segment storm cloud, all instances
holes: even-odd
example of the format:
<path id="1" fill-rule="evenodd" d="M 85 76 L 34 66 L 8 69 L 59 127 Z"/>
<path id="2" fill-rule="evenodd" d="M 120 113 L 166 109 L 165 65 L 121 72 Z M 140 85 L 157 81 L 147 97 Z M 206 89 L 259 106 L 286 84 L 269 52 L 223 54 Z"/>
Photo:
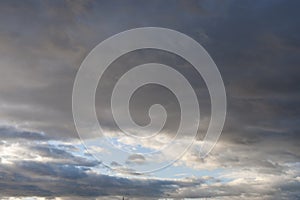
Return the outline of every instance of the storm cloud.
<path id="1" fill-rule="evenodd" d="M 98 1 L 37 1 L 33 0 L 19 1 L 0 2 L 0 124 L 0 198 L 34 196 L 52 199 L 59 198 L 97 199 L 113 198 L 120 199 L 124 196 L 138 199 L 179 198 L 246 199 L 299 199 L 300 178 L 300 136 L 299 132 L 300 114 L 300 35 L 300 15 L 298 11 L 300 2 L 279 0 L 271 1 L 242 1 L 228 0 L 220 2 L 212 1 L 153 1 L 145 2 L 130 0 L 120 2 Z M 147 26 L 169 28 L 185 33 L 203 45 L 218 66 L 226 88 L 228 107 L 227 117 L 224 129 L 218 143 L 206 159 L 199 159 L 197 149 L 206 132 L 210 117 L 210 104 L 209 93 L 201 77 L 186 60 L 171 53 L 149 49 L 132 52 L 122 56 L 111 65 L 105 76 L 99 83 L 96 98 L 96 104 L 98 119 L 105 127 L 108 134 L 113 135 L 118 129 L 109 110 L 111 90 L 119 77 L 134 66 L 151 62 L 157 62 L 172 66 L 187 78 L 195 90 L 200 103 L 201 115 L 201 123 L 195 145 L 169 171 L 185 171 L 185 176 L 166 178 L 160 173 L 148 175 L 134 174 L 129 168 L 127 173 L 115 172 L 91 156 L 80 142 L 76 132 L 72 116 L 72 89 L 76 74 L 83 59 L 98 43 L 115 34 L 128 29 Z M 131 102 L 132 117 L 140 126 L 149 123 L 148 108 L 157 102 L 164 105 L 168 113 L 168 119 L 164 129 L 167 136 L 172 138 L 178 127 L 180 111 L 176 97 L 167 89 L 156 85 L 142 87 L 136 91 Z M 141 155 L 133 155 L 127 158 L 128 163 L 138 165 L 147 162 Z M 157 148 L 157 144 L 151 142 L 143 144 L 147 148 Z M 172 157 L 178 148 L 171 152 L 166 152 L 164 157 Z M 100 147 L 94 151 L 105 152 Z"/>

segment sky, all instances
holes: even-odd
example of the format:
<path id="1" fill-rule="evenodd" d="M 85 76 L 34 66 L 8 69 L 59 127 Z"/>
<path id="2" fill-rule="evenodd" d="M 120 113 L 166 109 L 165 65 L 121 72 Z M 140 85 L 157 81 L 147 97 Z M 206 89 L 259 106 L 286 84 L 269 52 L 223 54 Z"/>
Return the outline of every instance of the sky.
<path id="1" fill-rule="evenodd" d="M 189 0 L 185 1 L 142 1 L 134 0 L 115 1 L 23 0 L 0 0 L 0 192 L 0 199 L 44 199 L 67 200 L 96 199 L 151 199 L 300 199 L 300 92 L 300 25 L 299 1 L 288 0 L 222 1 Z M 180 121 L 180 108 L 175 96 L 166 88 L 155 85 L 143 86 L 134 93 L 130 106 L 133 118 L 138 124 L 145 125 L 149 123 L 148 108 L 157 102 L 164 106 L 169 115 L 162 132 L 163 137 L 138 144 L 117 136 L 121 132 L 113 120 L 109 104 L 113 87 L 119 78 L 134 66 L 151 62 L 159 62 L 173 67 L 187 78 L 195 90 L 201 111 L 200 125 L 193 145 L 183 156 L 169 167 L 147 174 L 136 173 L 134 169 L 140 166 L 172 160 L 191 139 L 189 133 L 179 138 L 180 144 L 163 153 L 159 159 L 149 161 L 139 154 L 133 154 L 124 158 L 106 146 L 96 142 L 93 130 L 86 132 L 88 140 L 93 148 L 87 150 L 77 134 L 72 115 L 72 90 L 76 74 L 83 60 L 94 47 L 107 38 L 123 31 L 141 27 L 161 27 L 175 30 L 188 35 L 203 46 L 217 65 L 224 82 L 227 98 L 227 114 L 224 128 L 217 144 L 207 157 L 200 159 L 198 150 L 205 135 L 211 114 L 209 93 L 201 77 L 186 60 L 169 52 L 147 49 L 131 52 L 120 57 L 112 64 L 98 84 L 95 105 L 98 119 L 103 126 L 104 134 L 117 146 L 133 147 L 138 152 L 158 151 L 164 141 L 174 137 Z M 102 159 L 95 158 L 93 154 L 101 155 Z M 104 160 L 117 160 L 108 163 Z"/>

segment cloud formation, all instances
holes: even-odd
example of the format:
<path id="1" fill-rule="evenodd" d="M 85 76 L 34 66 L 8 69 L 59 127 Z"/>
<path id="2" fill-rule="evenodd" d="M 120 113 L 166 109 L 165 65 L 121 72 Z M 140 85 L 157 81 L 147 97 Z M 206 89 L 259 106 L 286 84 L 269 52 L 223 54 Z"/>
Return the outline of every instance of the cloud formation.
<path id="1" fill-rule="evenodd" d="M 51 199 L 120 199 L 124 196 L 134 199 L 183 198 L 242 199 L 299 199 L 300 175 L 299 92 L 300 70 L 299 66 L 300 39 L 299 34 L 300 28 L 299 1 L 241 1 L 228 0 L 221 3 L 212 1 L 153 1 L 149 2 L 129 1 L 116 2 L 98 1 L 39 1 L 29 0 L 25 2 L 15 1 L 2 1 L 0 8 L 0 107 L 0 198 L 31 196 L 43 197 Z M 209 94 L 202 79 L 185 60 L 170 53 L 151 50 L 132 52 L 121 57 L 111 65 L 97 92 L 96 103 L 99 121 L 104 124 L 108 135 L 113 136 L 118 129 L 112 119 L 112 115 L 108 110 L 111 89 L 122 73 L 137 65 L 149 62 L 159 62 L 173 67 L 185 75 L 194 87 L 199 98 L 202 122 L 195 146 L 169 170 L 187 172 L 186 178 L 160 177 L 159 173 L 148 176 L 137 175 L 128 169 L 128 173 L 115 173 L 91 156 L 80 143 L 73 122 L 71 108 L 71 97 L 74 78 L 82 60 L 95 45 L 112 35 L 128 29 L 145 26 L 156 26 L 174 29 L 189 35 L 203 45 L 217 64 L 225 83 L 228 100 L 228 113 L 225 127 L 218 144 L 206 159 L 198 159 L 198 148 L 205 133 L 210 115 Z M 180 109 L 174 95 L 164 88 L 156 86 L 145 86 L 135 93 L 131 103 L 133 119 L 139 124 L 144 125 L 148 123 L 148 107 L 155 103 L 162 103 L 168 112 L 168 119 L 164 131 L 166 138 L 173 136 L 178 127 Z M 128 164 L 139 165 L 148 162 L 139 155 L 130 155 L 127 160 Z M 158 149 L 163 140 L 142 143 L 143 148 Z M 166 152 L 163 159 L 173 157 L 180 147 L 171 152 Z M 96 146 L 92 151 L 104 154 L 105 149 Z M 208 169 L 212 171 L 209 177 L 205 175 Z M 187 142 L 188 138 L 182 138 L 182 143 Z M 133 141 L 122 141 L 129 144 Z"/>

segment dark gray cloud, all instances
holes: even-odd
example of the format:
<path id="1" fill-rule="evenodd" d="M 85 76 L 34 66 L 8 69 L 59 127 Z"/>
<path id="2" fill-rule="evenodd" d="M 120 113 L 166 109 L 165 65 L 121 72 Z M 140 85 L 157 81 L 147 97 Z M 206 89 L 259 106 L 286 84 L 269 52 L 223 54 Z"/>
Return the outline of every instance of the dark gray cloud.
<path id="1" fill-rule="evenodd" d="M 42 141 L 46 141 L 50 139 L 49 137 L 48 137 L 44 134 L 37 132 L 26 131 L 22 131 L 12 127 L 0 127 L 0 136 L 1 140 L 27 140 Z"/>
<path id="2" fill-rule="evenodd" d="M 299 199 L 299 172 L 289 174 L 294 170 L 299 171 L 299 165 L 293 165 L 300 161 L 299 148 L 300 144 L 299 131 L 300 107 L 299 103 L 300 61 L 300 25 L 299 2 L 278 0 L 272 1 L 240 1 L 228 0 L 221 3 L 213 1 L 153 1 L 149 2 L 131 1 L 114 2 L 102 1 L 29 1 L 1 1 L 0 12 L 0 120 L 0 144 L 3 148 L 21 144 L 36 155 L 23 154 L 32 160 L 15 160 L 9 165 L 4 162 L 11 154 L 1 152 L 0 177 L 0 194 L 6 196 L 85 196 L 89 198 L 99 196 L 124 195 L 139 198 L 177 197 L 202 197 L 259 199 L 261 194 L 265 199 Z M 201 43 L 207 50 L 218 66 L 226 86 L 228 101 L 228 113 L 224 131 L 217 146 L 206 160 L 196 159 L 192 156 L 185 160 L 185 164 L 229 170 L 234 169 L 243 178 L 247 172 L 255 172 L 258 177 L 266 176 L 268 181 L 280 177 L 283 181 L 266 182 L 259 180 L 252 182 L 246 179 L 239 184 L 218 184 L 205 188 L 197 180 L 185 185 L 185 181 L 139 180 L 97 174 L 90 169 L 102 164 L 73 155 L 77 148 L 72 145 L 61 144 L 57 146 L 46 144 L 48 140 L 74 140 L 77 136 L 73 123 L 71 109 L 71 98 L 73 82 L 81 61 L 94 46 L 111 35 L 128 29 L 143 26 L 159 26 L 174 29 L 185 33 Z M 146 50 L 128 54 L 113 63 L 104 80 L 105 85 L 98 88 L 97 99 L 98 118 L 109 131 L 116 129 L 110 113 L 105 110 L 109 105 L 110 90 L 118 77 L 132 66 L 155 61 L 173 66 L 185 75 L 196 89 L 204 122 L 199 131 L 200 140 L 207 127 L 206 119 L 210 114 L 208 93 L 202 80 L 184 60 L 168 53 Z M 149 120 L 147 113 L 149 105 L 159 102 L 165 105 L 168 111 L 168 120 L 165 128 L 171 136 L 177 128 L 179 111 L 178 103 L 170 92 L 163 88 L 147 86 L 136 92 L 131 106 L 133 118 L 140 124 L 146 124 Z M 41 162 L 35 160 L 37 155 L 51 160 Z M 144 159 L 132 156 L 130 162 Z M 257 186 L 261 183 L 265 190 Z M 16 125 L 20 128 L 10 128 Z"/>
<path id="3" fill-rule="evenodd" d="M 66 1 L 41 3 L 33 1 L 27 4 L 17 3 L 13 1 L 3 2 L 1 24 L 4 28 L 2 34 L 2 52 L 4 66 L 10 65 L 1 70 L 3 85 L 1 93 L 2 102 L 8 105 L 1 110 L 5 119 L 24 123 L 26 121 L 36 128 L 58 137 L 76 137 L 72 120 L 71 107 L 71 92 L 76 71 L 85 55 L 96 44 L 112 34 L 130 28 L 142 26 L 161 26 L 175 29 L 188 34 L 203 44 L 216 62 L 223 76 L 225 83 L 229 100 L 228 119 L 233 120 L 226 124 L 226 129 L 239 131 L 245 125 L 264 126 L 263 122 L 270 126 L 278 125 L 282 119 L 290 121 L 296 120 L 298 116 L 298 79 L 298 38 L 294 34 L 297 30 L 297 13 L 293 8 L 297 7 L 296 2 L 288 2 L 280 1 L 271 3 L 263 2 L 246 2 L 224 1 L 223 7 L 207 1 L 194 1 L 175 3 L 163 2 L 154 2 L 143 4 L 133 1 L 128 1 L 121 3 L 91 2 L 83 3 L 79 2 L 73 3 Z M 141 53 L 131 59 L 127 58 L 115 64 L 125 70 L 132 64 L 138 64 L 154 60 L 168 63 L 175 67 L 184 64 L 178 60 L 161 53 L 146 56 Z M 203 116 L 209 115 L 209 105 L 205 86 L 189 67 L 186 72 L 191 82 L 195 82 L 199 90 L 198 94 L 204 102 L 201 106 Z M 102 109 L 105 105 L 99 104 L 99 118 L 110 128 L 112 124 L 110 117 L 103 114 Z M 174 116 L 170 125 L 171 129 L 176 129 L 178 111 L 173 106 L 169 108 L 174 111 L 169 113 Z M 137 109 L 132 113 L 141 113 L 135 118 L 146 121 L 145 109 Z M 135 102 L 149 104 L 154 100 L 140 97 Z M 168 94 L 162 91 L 161 95 L 158 89 L 154 91 L 159 93 L 155 96 L 166 96 L 160 100 L 168 99 Z M 110 94 L 100 89 L 103 98 L 108 98 Z M 11 76 L 15 76 L 15 81 L 7 80 Z M 131 13 L 140 17 L 134 17 L 127 13 Z"/>
<path id="4" fill-rule="evenodd" d="M 1 195 L 6 196 L 29 196 L 33 195 L 38 196 L 79 196 L 86 197 L 109 196 L 118 196 L 120 195 L 136 197 L 157 197 L 164 196 L 167 191 L 171 191 L 180 186 L 191 185 L 191 183 L 188 183 L 165 180 L 145 179 L 130 179 L 112 176 L 97 174 L 93 172 L 89 172 L 89 168 L 85 168 L 73 165 L 45 163 L 20 161 L 11 166 L 2 166 L 1 173 L 1 180 L 0 182 L 2 190 Z M 11 190 L 12 185 L 15 189 Z"/>

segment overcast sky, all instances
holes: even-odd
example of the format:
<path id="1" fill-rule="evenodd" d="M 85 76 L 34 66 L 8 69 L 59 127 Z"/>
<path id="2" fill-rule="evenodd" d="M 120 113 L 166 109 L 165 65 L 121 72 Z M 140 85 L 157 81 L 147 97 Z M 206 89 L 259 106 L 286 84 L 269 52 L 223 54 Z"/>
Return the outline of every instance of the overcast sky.
<path id="1" fill-rule="evenodd" d="M 28 197 L 35 199 L 120 199 L 124 196 L 131 199 L 188 198 L 239 199 L 300 199 L 300 92 L 300 22 L 299 1 L 279 0 L 236 1 L 232 0 L 218 1 L 171 1 L 167 0 L 157 1 L 76 1 L 0 0 L 0 199 L 22 199 Z M 137 174 L 130 168 L 149 162 L 142 156 L 134 154 L 125 159 L 124 163 L 112 162 L 111 167 L 116 166 L 126 170 L 114 171 L 102 160 L 96 159 L 83 146 L 76 131 L 72 116 L 72 89 L 76 74 L 82 61 L 95 46 L 110 36 L 129 29 L 148 26 L 169 28 L 183 33 L 191 37 L 204 47 L 216 63 L 223 78 L 227 96 L 227 117 L 221 137 L 212 152 L 204 159 L 199 159 L 197 150 L 205 134 L 210 117 L 210 104 L 209 93 L 201 77 L 186 60 L 167 52 L 149 49 L 128 53 L 114 62 L 99 83 L 96 96 L 96 104 L 98 119 L 103 125 L 107 135 L 113 137 L 118 144 L 134 145 L 133 141 L 124 141 L 120 138 L 115 138 L 115 133 L 119 131 L 113 120 L 109 105 L 112 89 L 118 78 L 134 66 L 151 62 L 157 62 L 171 66 L 182 73 L 191 83 L 199 100 L 201 112 L 200 126 L 195 143 L 184 156 L 170 167 L 150 174 Z M 135 93 L 131 103 L 132 118 L 138 123 L 144 125 L 150 122 L 147 114 L 149 106 L 155 103 L 160 103 L 165 106 L 169 117 L 164 128 L 166 138 L 173 137 L 178 127 L 180 111 L 176 97 L 165 88 L 154 85 L 141 88 Z M 103 159 L 112 158 L 120 159 L 112 152 L 108 152 L 105 146 L 95 145 L 92 151 L 103 155 Z M 139 145 L 140 150 L 158 150 L 161 141 L 147 141 Z M 165 152 L 157 162 L 172 158 L 181 148 L 174 148 L 174 150 Z M 186 138 L 182 138 L 182 144 L 188 142 Z"/>

